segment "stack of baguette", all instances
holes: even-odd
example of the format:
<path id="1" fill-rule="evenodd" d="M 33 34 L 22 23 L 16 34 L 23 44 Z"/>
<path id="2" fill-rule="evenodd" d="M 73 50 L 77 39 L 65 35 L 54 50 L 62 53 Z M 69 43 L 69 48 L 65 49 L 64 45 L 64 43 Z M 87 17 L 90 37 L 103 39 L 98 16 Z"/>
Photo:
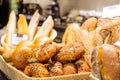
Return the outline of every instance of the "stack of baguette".
<path id="1" fill-rule="evenodd" d="M 53 20 L 51 16 L 49 16 L 40 28 L 38 31 L 38 25 L 40 18 L 40 13 L 39 15 L 38 10 L 36 10 L 31 19 L 29 25 L 27 22 L 26 18 L 24 14 L 19 14 L 19 18 L 17 22 L 16 17 L 16 16 L 14 11 L 11 11 L 8 22 L 6 28 L 6 33 L 4 41 L 6 44 L 12 45 L 12 34 L 24 34 L 28 35 L 28 41 L 29 41 L 33 42 L 36 38 L 40 36 L 49 37 L 50 34 L 53 28 L 54 24 Z"/>

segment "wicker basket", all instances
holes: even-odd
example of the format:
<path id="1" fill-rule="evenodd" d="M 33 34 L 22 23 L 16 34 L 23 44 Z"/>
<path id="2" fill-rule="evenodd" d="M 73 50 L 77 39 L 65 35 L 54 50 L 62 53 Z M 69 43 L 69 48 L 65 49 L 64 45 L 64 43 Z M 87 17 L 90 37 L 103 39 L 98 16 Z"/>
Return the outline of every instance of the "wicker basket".
<path id="1" fill-rule="evenodd" d="M 9 79 L 14 80 L 90 80 L 89 76 L 90 74 L 90 72 L 86 72 L 77 74 L 66 75 L 62 76 L 48 77 L 42 78 L 34 78 L 26 76 L 22 71 L 18 70 L 14 67 L 7 63 L 5 61 L 1 55 L 0 56 L 0 67 L 1 71 L 2 71 L 6 74 Z"/>
<path id="2" fill-rule="evenodd" d="M 99 80 L 99 79 L 95 77 L 91 74 L 90 75 L 90 80 Z"/>

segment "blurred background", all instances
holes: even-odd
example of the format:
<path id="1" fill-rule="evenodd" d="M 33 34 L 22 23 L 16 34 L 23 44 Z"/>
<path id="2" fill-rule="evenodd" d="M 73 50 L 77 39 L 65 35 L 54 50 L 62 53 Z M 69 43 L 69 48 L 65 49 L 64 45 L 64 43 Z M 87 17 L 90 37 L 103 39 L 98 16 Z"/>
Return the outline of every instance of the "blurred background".
<path id="1" fill-rule="evenodd" d="M 73 15 L 77 14 L 81 14 L 78 12 L 81 10 L 86 10 L 84 11 L 88 10 L 86 11 L 90 10 L 98 12 L 102 12 L 103 7 L 111 5 L 118 4 L 120 3 L 120 0 L 98 0 L 100 1 L 96 0 L 0 0 L 0 27 L 1 27 L 5 26 L 6 22 L 7 22 L 9 13 L 11 10 L 15 10 L 16 14 L 16 15 L 20 13 L 24 13 L 29 14 L 27 13 L 31 14 L 30 13 L 32 14 L 33 13 L 35 9 L 40 9 L 41 14 L 43 10 L 44 11 L 46 10 L 44 9 L 50 8 L 50 5 L 54 5 L 53 1 L 57 1 L 59 3 L 57 3 L 59 6 L 59 10 L 60 16 L 63 16 L 70 13 L 72 10 L 74 14 Z M 29 11 L 31 9 L 26 9 L 27 11 L 23 10 L 27 7 L 28 8 L 32 8 L 32 11 Z M 35 4 L 35 5 L 26 5 L 24 4 Z M 100 13 L 97 15 L 100 16 Z M 37 5 L 37 7 L 35 6 L 36 5 Z"/>
<path id="2" fill-rule="evenodd" d="M 56 42 L 60 42 L 60 40 L 67 25 L 74 22 L 74 23 L 78 23 L 80 26 L 87 18 L 91 17 L 95 17 L 97 18 L 101 17 L 102 13 L 102 9 L 106 6 L 115 5 L 120 4 L 120 0 L 0 0 L 0 29 L 3 29 L 6 25 L 8 21 L 9 14 L 11 10 L 14 10 L 18 19 L 20 13 L 26 15 L 27 20 L 29 24 L 29 22 L 33 14 L 36 10 L 39 10 L 39 12 L 41 15 L 39 25 L 40 27 L 42 24 L 49 15 L 52 15 L 53 18 L 55 23 L 55 27 L 54 27 L 57 31 L 58 32 L 58 36 L 56 40 Z"/>
<path id="3" fill-rule="evenodd" d="M 60 5 L 61 11 L 60 11 L 62 16 L 64 14 L 67 12 L 68 12 L 73 9 L 86 10 L 93 10 L 100 11 L 101 12 L 103 8 L 103 7 L 111 5 L 118 4 L 120 3 L 120 0 L 58 0 L 58 1 Z M 44 8 L 45 7 L 49 4 L 50 4 L 52 0 L 38 0 L 40 1 L 40 5 Z"/>

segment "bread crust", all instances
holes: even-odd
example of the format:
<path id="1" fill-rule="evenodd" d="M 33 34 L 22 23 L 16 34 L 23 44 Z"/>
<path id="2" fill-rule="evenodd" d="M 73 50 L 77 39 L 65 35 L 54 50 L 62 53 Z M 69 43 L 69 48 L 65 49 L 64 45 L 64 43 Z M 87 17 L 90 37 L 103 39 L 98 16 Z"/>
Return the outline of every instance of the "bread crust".
<path id="1" fill-rule="evenodd" d="M 14 11 L 11 11 L 10 16 L 9 14 L 9 18 L 6 28 L 6 34 L 5 39 L 5 43 L 11 45 L 11 42 L 12 34 L 16 32 L 16 16 Z"/>

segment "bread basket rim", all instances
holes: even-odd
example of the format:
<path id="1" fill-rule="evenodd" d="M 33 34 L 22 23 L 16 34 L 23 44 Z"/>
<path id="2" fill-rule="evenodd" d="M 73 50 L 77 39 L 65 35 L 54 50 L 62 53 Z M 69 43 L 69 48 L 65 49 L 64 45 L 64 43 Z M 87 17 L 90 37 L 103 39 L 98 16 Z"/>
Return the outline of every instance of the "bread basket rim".
<path id="1" fill-rule="evenodd" d="M 62 78 L 73 76 L 77 76 L 90 75 L 91 72 L 83 72 L 76 74 L 65 75 L 59 76 L 50 77 L 38 78 L 30 77 L 26 75 L 21 71 L 17 69 L 8 63 L 6 63 L 6 62 L 0 54 L 0 61 L 1 59 L 0 63 L 1 62 L 5 64 L 2 66 L 6 66 L 10 69 L 14 70 L 15 72 L 23 77 L 28 80 L 44 80 L 51 79 L 49 80 L 53 79 Z M 0 68 L 3 72 L 5 71 Z M 8 75 L 10 74 L 5 74 L 9 77 Z"/>

